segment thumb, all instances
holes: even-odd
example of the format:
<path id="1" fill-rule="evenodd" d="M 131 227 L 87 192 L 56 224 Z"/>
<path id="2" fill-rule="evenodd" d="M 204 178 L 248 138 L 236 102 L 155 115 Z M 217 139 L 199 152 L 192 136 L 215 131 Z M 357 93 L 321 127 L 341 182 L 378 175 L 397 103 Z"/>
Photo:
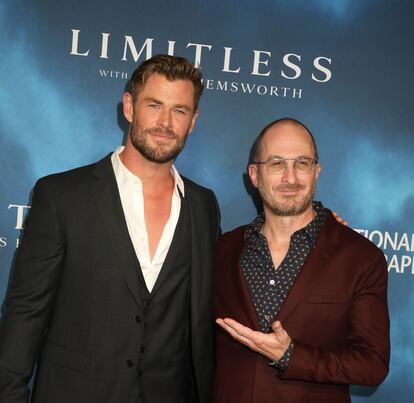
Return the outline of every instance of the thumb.
<path id="1" fill-rule="evenodd" d="M 282 325 L 280 321 L 274 321 L 272 325 L 272 329 L 274 333 L 277 333 L 283 330 L 283 329 Z"/>

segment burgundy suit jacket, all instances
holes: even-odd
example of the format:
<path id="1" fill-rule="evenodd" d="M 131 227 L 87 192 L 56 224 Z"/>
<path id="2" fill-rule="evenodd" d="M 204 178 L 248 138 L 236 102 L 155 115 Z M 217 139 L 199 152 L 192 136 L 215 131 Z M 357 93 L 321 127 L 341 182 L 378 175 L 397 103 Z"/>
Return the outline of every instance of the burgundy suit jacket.
<path id="1" fill-rule="evenodd" d="M 349 384 L 378 385 L 388 373 L 389 361 L 389 320 L 387 304 L 387 267 L 384 255 L 375 245 L 351 229 L 336 222 L 330 212 L 315 246 L 308 257 L 277 316 L 294 342 L 294 350 L 286 370 L 282 375 L 269 365 L 268 359 L 235 341 L 217 326 L 216 333 L 216 372 L 213 402 L 218 403 L 297 403 L 302 402 L 337 403 L 350 402 Z M 214 272 L 215 317 L 230 317 L 251 328 L 260 330 L 256 315 L 240 265 L 241 254 L 245 245 L 244 236 L 245 227 L 241 227 L 223 235 L 217 247 Z"/>

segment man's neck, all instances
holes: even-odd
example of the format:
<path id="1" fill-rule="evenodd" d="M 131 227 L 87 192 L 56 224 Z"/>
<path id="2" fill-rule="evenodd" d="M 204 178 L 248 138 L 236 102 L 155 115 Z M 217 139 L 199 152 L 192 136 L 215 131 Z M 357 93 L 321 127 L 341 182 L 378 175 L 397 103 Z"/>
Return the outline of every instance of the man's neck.
<path id="1" fill-rule="evenodd" d="M 148 160 L 129 143 L 119 155 L 121 161 L 127 169 L 135 175 L 139 177 L 145 190 L 152 193 L 152 192 L 165 191 L 166 186 L 167 187 L 172 189 L 174 183 L 174 179 L 171 173 L 172 161 L 160 164 Z"/>
<path id="2" fill-rule="evenodd" d="M 272 214 L 266 207 L 264 208 L 265 222 L 263 226 L 262 231 L 268 241 L 273 241 L 277 243 L 283 243 L 290 242 L 291 235 L 295 232 L 305 227 L 313 220 L 316 214 L 311 205 L 304 213 L 293 216 L 280 216 Z"/>

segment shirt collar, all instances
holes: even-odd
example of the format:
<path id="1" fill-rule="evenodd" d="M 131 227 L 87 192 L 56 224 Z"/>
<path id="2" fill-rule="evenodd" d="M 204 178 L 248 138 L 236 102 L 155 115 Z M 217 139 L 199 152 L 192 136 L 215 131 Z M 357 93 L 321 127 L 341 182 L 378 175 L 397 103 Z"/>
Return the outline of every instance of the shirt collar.
<path id="1" fill-rule="evenodd" d="M 129 183 L 132 183 L 142 188 L 142 183 L 139 177 L 135 175 L 125 167 L 120 158 L 119 154 L 124 150 L 125 146 L 118 146 L 111 156 L 111 160 L 115 175 L 119 186 L 124 186 Z M 184 197 L 185 195 L 184 187 L 184 183 L 179 173 L 173 164 L 171 167 L 171 173 L 174 179 L 175 187 L 174 185 L 175 192 L 178 188 L 179 193 Z"/>
<path id="2" fill-rule="evenodd" d="M 295 232 L 293 235 L 300 233 L 303 233 L 307 235 L 312 243 L 315 243 L 326 220 L 327 212 L 321 202 L 317 201 L 313 201 L 312 204 L 313 208 L 316 213 L 316 215 L 312 221 L 305 227 Z M 264 212 L 262 212 L 247 226 L 245 232 L 244 237 L 247 241 L 253 234 L 260 235 L 265 220 L 264 217 Z"/>

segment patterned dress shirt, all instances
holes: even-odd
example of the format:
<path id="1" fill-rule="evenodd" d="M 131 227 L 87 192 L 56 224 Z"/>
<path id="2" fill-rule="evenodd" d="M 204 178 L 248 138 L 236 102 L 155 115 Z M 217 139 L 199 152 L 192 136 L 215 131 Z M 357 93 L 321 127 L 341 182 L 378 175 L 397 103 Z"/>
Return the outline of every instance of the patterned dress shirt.
<path id="1" fill-rule="evenodd" d="M 288 252 L 278 268 L 274 267 L 267 240 L 261 231 L 264 223 L 264 213 L 260 214 L 246 228 L 244 236 L 246 243 L 241 262 L 243 272 L 262 332 L 267 333 L 271 332 L 271 325 L 274 321 L 284 302 L 307 257 L 313 248 L 324 224 L 327 216 L 327 211 L 320 202 L 313 202 L 313 208 L 316 213 L 315 218 L 305 227 L 292 234 Z M 270 364 L 280 371 L 284 371 L 287 367 L 289 359 L 294 347 L 292 342 L 287 351 L 279 361 Z"/>

